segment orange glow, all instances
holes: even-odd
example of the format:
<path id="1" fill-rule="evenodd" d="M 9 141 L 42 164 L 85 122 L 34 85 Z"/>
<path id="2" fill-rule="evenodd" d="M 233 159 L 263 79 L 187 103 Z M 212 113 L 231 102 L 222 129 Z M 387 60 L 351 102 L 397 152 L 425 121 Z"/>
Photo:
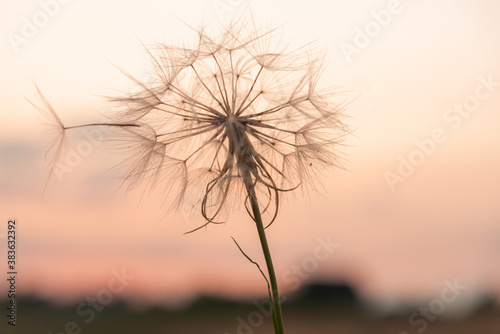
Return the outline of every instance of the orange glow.
<path id="1" fill-rule="evenodd" d="M 361 6 L 347 1 L 317 1 L 305 9 L 302 1 L 271 1 L 252 1 L 251 6 L 255 20 L 283 26 L 283 39 L 293 47 L 315 40 L 318 48 L 328 48 L 321 85 L 339 87 L 348 104 L 346 113 L 355 132 L 341 149 L 345 168 L 326 172 L 321 194 L 286 194 L 277 222 L 268 230 L 271 249 L 284 292 L 291 292 L 297 279 L 302 285 L 316 278 L 349 281 L 364 297 L 383 300 L 399 300 L 434 295 L 444 280 L 458 277 L 471 288 L 467 293 L 487 292 L 499 298 L 500 217 L 500 156 L 500 110 L 500 48 L 497 40 L 499 3 L 446 5 L 442 3 L 402 1 L 402 11 L 348 62 L 340 48 L 341 42 L 354 43 L 355 27 L 363 27 L 373 19 L 369 12 L 387 7 L 383 0 Z M 175 43 L 196 40 L 196 34 L 180 20 L 197 27 L 205 14 L 205 23 L 220 24 L 230 13 L 221 19 L 210 1 L 148 1 L 138 2 L 125 1 L 115 5 L 96 1 L 70 1 L 17 52 L 6 38 L 1 45 L 0 178 L 0 251 L 5 252 L 6 220 L 16 218 L 19 224 L 19 271 L 23 275 L 18 287 L 23 295 L 33 294 L 64 303 L 92 296 L 108 284 L 114 270 L 124 268 L 136 277 L 120 296 L 153 303 L 176 304 L 204 293 L 238 296 L 266 295 L 265 283 L 253 265 L 247 262 L 230 239 L 232 235 L 251 257 L 263 264 L 256 231 L 243 207 L 230 214 L 226 225 L 209 227 L 188 236 L 183 233 L 204 223 L 198 213 L 183 209 L 166 214 L 170 201 L 162 207 L 163 194 L 115 191 L 121 186 L 118 173 L 105 178 L 96 172 L 117 162 L 104 146 L 96 147 L 61 183 L 53 178 L 41 203 L 40 199 L 45 179 L 44 152 L 49 141 L 37 110 L 25 100 L 37 103 L 34 79 L 67 125 L 99 120 L 113 109 L 101 97 L 133 89 L 133 85 L 113 64 L 144 81 L 150 68 L 141 44 L 164 40 Z M 43 9 L 34 1 L 0 5 L 1 32 L 21 34 L 23 19 Z M 313 257 L 320 238 L 329 237 L 340 246 L 303 279 L 294 275 L 292 269 L 302 266 L 306 258 Z M 431 138 L 434 128 L 442 129 L 446 140 L 435 144 L 430 153 L 415 153 L 422 158 L 406 176 L 399 175 L 400 162 L 421 149 L 416 142 Z M 463 114 L 458 123 L 447 120 L 448 111 L 458 104 L 468 104 L 484 78 L 490 77 L 493 83 L 480 91 L 489 93 L 474 110 Z M 391 187 L 386 176 L 388 172 L 400 177 Z"/>

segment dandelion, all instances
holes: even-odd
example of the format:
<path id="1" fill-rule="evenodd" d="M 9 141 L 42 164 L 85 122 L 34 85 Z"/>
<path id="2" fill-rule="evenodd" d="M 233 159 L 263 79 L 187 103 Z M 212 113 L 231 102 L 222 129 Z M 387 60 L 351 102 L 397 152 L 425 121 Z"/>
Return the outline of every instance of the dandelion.
<path id="1" fill-rule="evenodd" d="M 131 188 L 143 181 L 154 187 L 163 187 L 165 194 L 176 193 L 176 203 L 180 205 L 187 196 L 199 195 L 199 209 L 206 222 L 192 232 L 208 225 L 222 223 L 222 216 L 229 204 L 241 202 L 256 225 L 267 266 L 269 292 L 273 307 L 273 317 L 276 333 L 283 333 L 282 316 L 276 277 L 264 229 L 277 218 L 281 193 L 301 187 L 311 186 L 324 169 L 338 164 L 337 146 L 347 132 L 342 117 L 342 106 L 333 102 L 334 92 L 318 89 L 317 84 L 323 69 L 322 57 L 305 47 L 290 51 L 275 39 L 277 30 L 258 28 L 252 18 L 243 23 L 235 21 L 218 34 L 210 33 L 207 28 L 198 29 L 195 45 L 174 46 L 160 43 L 145 48 L 154 67 L 151 80 L 144 82 L 123 71 L 139 87 L 135 92 L 111 99 L 122 108 L 111 122 L 65 127 L 43 97 L 50 115 L 62 129 L 59 138 L 64 138 L 64 131 L 82 126 L 105 126 L 121 128 L 119 139 L 123 148 L 134 152 L 123 165 L 127 167 L 126 179 Z M 264 222 L 263 213 L 269 218 Z M 56 154 L 61 150 L 57 145 Z"/>

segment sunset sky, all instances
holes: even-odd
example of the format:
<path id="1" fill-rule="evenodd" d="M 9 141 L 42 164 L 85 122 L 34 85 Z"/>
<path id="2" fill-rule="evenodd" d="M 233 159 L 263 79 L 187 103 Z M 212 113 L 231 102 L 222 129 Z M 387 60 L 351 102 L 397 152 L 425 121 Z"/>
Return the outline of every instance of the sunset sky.
<path id="1" fill-rule="evenodd" d="M 282 291 L 288 293 L 313 280 L 349 282 L 364 299 L 382 302 L 389 308 L 407 299 L 431 299 L 439 296 L 447 281 L 457 280 L 467 287 L 460 300 L 470 305 L 478 294 L 492 294 L 500 299 L 500 105 L 500 2 L 491 1 L 367 1 L 269 1 L 253 0 L 250 5 L 255 21 L 262 26 L 279 26 L 283 42 L 292 49 L 311 42 L 317 50 L 327 50 L 321 86 L 338 88 L 340 99 L 348 103 L 345 113 L 354 132 L 340 149 L 344 168 L 326 171 L 321 193 L 286 195 L 277 220 L 267 232 Z M 77 302 L 106 288 L 115 270 L 124 270 L 134 277 L 120 295 L 140 307 L 151 303 L 178 304 L 203 293 L 250 297 L 266 295 L 265 283 L 254 266 L 245 260 L 231 239 L 232 235 L 251 257 L 263 264 L 257 233 L 244 209 L 230 214 L 226 225 L 210 227 L 189 235 L 182 234 L 204 222 L 187 204 L 179 211 L 168 212 L 161 193 L 123 192 L 118 172 L 100 173 L 116 162 L 117 157 L 106 151 L 106 145 L 92 144 L 92 152 L 61 181 L 53 177 L 42 195 L 47 175 L 45 153 L 50 141 L 38 111 L 26 100 L 39 103 L 35 82 L 67 125 L 99 121 L 113 110 L 103 97 L 134 89 L 134 84 L 116 68 L 120 67 L 140 79 L 147 80 L 150 67 L 142 45 L 159 41 L 178 44 L 197 40 L 191 27 L 224 25 L 246 8 L 247 1 L 211 0 L 79 1 L 21 1 L 5 0 L 0 3 L 0 101 L 0 251 L 6 253 L 7 220 L 15 218 L 18 223 L 18 265 L 20 294 L 34 294 L 60 303 Z M 334 245 L 326 257 L 314 257 L 325 244 Z M 0 267 L 5 272 L 6 261 L 2 260 Z"/>

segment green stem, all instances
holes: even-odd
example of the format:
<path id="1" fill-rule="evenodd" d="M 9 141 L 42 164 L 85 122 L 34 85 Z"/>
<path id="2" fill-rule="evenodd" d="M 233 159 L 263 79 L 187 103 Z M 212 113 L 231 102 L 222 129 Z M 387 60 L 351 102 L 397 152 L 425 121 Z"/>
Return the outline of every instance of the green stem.
<path id="1" fill-rule="evenodd" d="M 271 301 L 276 316 L 277 328 L 277 334 L 284 334 L 283 320 L 278 287 L 274 268 L 270 252 L 260 211 L 254 186 L 249 171 L 246 171 L 243 176 L 244 181 L 249 198 L 258 232 L 267 267 L 271 286 L 273 299 Z"/>

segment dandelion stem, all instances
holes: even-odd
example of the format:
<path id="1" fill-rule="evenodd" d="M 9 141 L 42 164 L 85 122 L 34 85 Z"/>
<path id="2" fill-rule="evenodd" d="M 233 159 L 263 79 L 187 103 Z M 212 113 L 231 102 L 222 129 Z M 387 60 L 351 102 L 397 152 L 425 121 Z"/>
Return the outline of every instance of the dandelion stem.
<path id="1" fill-rule="evenodd" d="M 250 202 L 253 214 L 253 217 L 257 227 L 260 241 L 268 270 L 272 293 L 272 304 L 276 318 L 276 326 L 275 330 L 277 334 L 283 334 L 284 332 L 282 313 L 278 287 L 276 276 L 267 240 L 256 194 L 254 184 L 251 179 L 250 172 L 248 169 L 243 171 L 243 178 Z"/>

